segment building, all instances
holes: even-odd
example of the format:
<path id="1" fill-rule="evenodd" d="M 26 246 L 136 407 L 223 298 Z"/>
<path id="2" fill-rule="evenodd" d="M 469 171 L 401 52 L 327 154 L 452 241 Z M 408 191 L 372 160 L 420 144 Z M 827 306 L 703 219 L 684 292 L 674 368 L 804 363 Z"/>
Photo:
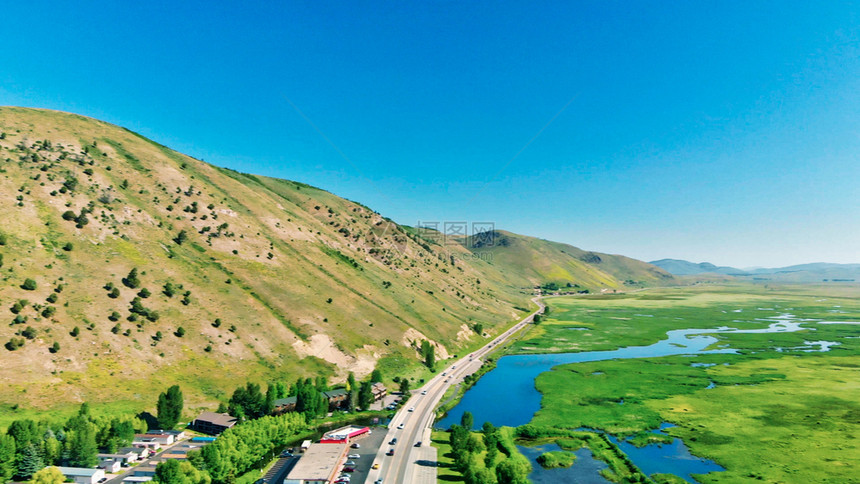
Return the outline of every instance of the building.
<path id="1" fill-rule="evenodd" d="M 121 481 L 124 483 L 135 483 L 148 482 L 153 480 L 153 476 L 128 476 L 130 477 L 126 477 Z"/>
<path id="2" fill-rule="evenodd" d="M 121 465 L 127 465 L 132 462 L 136 461 L 138 457 L 136 453 L 129 451 L 119 451 L 113 454 L 109 454 L 101 453 L 96 455 L 100 463 L 105 461 L 112 460 L 117 461 Z"/>
<path id="3" fill-rule="evenodd" d="M 381 382 L 377 382 L 372 384 L 371 390 L 373 395 L 374 401 L 378 401 L 384 398 L 387 394 L 387 389 Z"/>
<path id="4" fill-rule="evenodd" d="M 320 441 L 322 443 L 335 443 L 344 442 L 348 443 L 359 436 L 369 433 L 370 431 L 369 427 L 353 426 L 347 426 L 327 432 Z"/>
<path id="5" fill-rule="evenodd" d="M 151 433 L 147 433 L 145 434 L 136 434 L 134 440 L 137 441 L 153 442 L 162 445 L 172 445 L 175 441 L 175 436 L 171 434 Z"/>
<path id="6" fill-rule="evenodd" d="M 329 400 L 329 406 L 330 410 L 338 409 L 344 406 L 348 403 L 349 397 L 349 392 L 345 389 L 341 388 L 328 391 L 322 392 L 324 396 Z"/>
<path id="7" fill-rule="evenodd" d="M 98 467 L 102 469 L 107 473 L 116 473 L 122 468 L 121 461 L 117 460 L 109 459 L 105 459 L 99 463 Z"/>
<path id="8" fill-rule="evenodd" d="M 70 479 L 77 484 L 95 484 L 105 477 L 105 473 L 103 469 L 78 468 L 74 467 L 58 467 L 61 473 L 68 479 Z"/>
<path id="9" fill-rule="evenodd" d="M 118 450 L 116 454 L 126 454 L 130 456 L 128 460 L 129 463 L 140 461 L 144 460 L 149 457 L 150 453 L 149 449 L 145 447 L 125 447 Z"/>
<path id="10" fill-rule="evenodd" d="M 275 400 L 274 403 L 273 414 L 280 414 L 288 412 L 294 411 L 296 407 L 297 398 L 294 396 Z"/>
<path id="11" fill-rule="evenodd" d="M 156 467 L 152 466 L 142 466 L 134 468 L 131 472 L 132 476 L 141 477 L 155 477 Z"/>
<path id="12" fill-rule="evenodd" d="M 198 431 L 212 435 L 216 435 L 234 426 L 239 421 L 235 418 L 226 413 L 218 413 L 205 411 L 201 413 L 192 423 L 192 428 Z"/>
<path id="13" fill-rule="evenodd" d="M 284 484 L 329 484 L 337 478 L 342 465 L 346 460 L 348 445 L 344 443 L 325 443 L 311 444 L 284 480 Z"/>

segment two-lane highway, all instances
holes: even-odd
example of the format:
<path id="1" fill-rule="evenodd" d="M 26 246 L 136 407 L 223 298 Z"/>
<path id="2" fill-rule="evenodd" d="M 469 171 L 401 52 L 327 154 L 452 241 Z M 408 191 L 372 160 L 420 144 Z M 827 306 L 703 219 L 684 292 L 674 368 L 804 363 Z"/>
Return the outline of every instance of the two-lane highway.
<path id="1" fill-rule="evenodd" d="M 375 460 L 380 466 L 378 470 L 372 470 L 367 480 L 369 484 L 381 477 L 386 484 L 395 483 L 436 484 L 436 451 L 430 445 L 430 438 L 436 407 L 449 387 L 461 382 L 465 376 L 476 372 L 483 363 L 483 358 L 498 345 L 533 321 L 535 315 L 543 312 L 545 307 L 538 296 L 531 300 L 537 304 L 539 308 L 480 349 L 462 358 L 434 377 L 416 392 L 395 415 L 389 426 L 389 431 L 384 444 L 380 449 Z M 388 455 L 392 450 L 394 455 Z"/>

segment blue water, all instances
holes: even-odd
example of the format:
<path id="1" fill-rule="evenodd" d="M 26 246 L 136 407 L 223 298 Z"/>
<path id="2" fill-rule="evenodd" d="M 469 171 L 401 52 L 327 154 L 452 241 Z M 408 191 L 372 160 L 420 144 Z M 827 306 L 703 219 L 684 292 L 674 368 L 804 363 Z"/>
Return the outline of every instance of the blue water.
<path id="1" fill-rule="evenodd" d="M 555 443 L 532 447 L 518 446 L 519 451 L 532 462 L 532 472 L 527 476 L 533 484 L 554 484 L 558 483 L 573 484 L 605 484 L 610 482 L 598 473 L 609 466 L 604 462 L 594 459 L 591 451 L 585 447 L 574 452 L 577 458 L 570 468 L 545 469 L 538 464 L 536 460 L 543 452 L 563 450 Z"/>
<path id="2" fill-rule="evenodd" d="M 718 472 L 726 470 L 712 461 L 693 456 L 681 439 L 675 438 L 671 444 L 652 444 L 639 448 L 626 441 L 618 439 L 610 435 L 609 439 L 618 446 L 643 473 L 650 476 L 655 473 L 666 473 L 678 476 L 692 483 L 697 483 L 690 474 L 706 474 L 710 472 Z"/>
<path id="3" fill-rule="evenodd" d="M 466 411 L 472 412 L 477 429 L 487 420 L 497 426 L 518 426 L 528 423 L 539 409 L 541 396 L 534 386 L 534 380 L 540 374 L 562 364 L 620 359 L 645 358 L 675 355 L 726 353 L 735 353 L 734 349 L 726 348 L 711 350 L 704 349 L 718 341 L 711 333 L 754 333 L 791 332 L 800 330 L 802 322 L 792 321 L 793 315 L 787 314 L 762 321 L 775 321 L 765 328 L 740 330 L 726 327 L 711 329 L 686 329 L 668 331 L 666 339 L 648 346 L 637 346 L 621 348 L 616 350 L 552 354 L 508 355 L 499 359 L 497 367 L 483 376 L 473 388 L 466 392 L 459 404 L 450 411 L 447 416 L 435 425 L 446 430 L 452 424 L 459 423 L 462 415 Z M 822 346 L 821 351 L 828 351 L 830 346 Z"/>
<path id="4" fill-rule="evenodd" d="M 715 333 L 721 330 L 688 329 L 668 331 L 667 339 L 648 346 L 625 347 L 618 350 L 552 354 L 512 355 L 500 358 L 497 367 L 482 377 L 475 386 L 465 394 L 459 404 L 450 411 L 446 417 L 437 423 L 437 427 L 447 429 L 451 424 L 459 423 L 464 411 L 471 411 L 477 429 L 487 420 L 498 426 L 518 426 L 528 423 L 540 406 L 541 395 L 534 386 L 534 380 L 541 373 L 561 364 L 619 359 L 643 358 L 685 354 L 734 353 L 732 349 L 704 350 L 709 346 L 718 341 L 715 337 L 701 333 Z"/>

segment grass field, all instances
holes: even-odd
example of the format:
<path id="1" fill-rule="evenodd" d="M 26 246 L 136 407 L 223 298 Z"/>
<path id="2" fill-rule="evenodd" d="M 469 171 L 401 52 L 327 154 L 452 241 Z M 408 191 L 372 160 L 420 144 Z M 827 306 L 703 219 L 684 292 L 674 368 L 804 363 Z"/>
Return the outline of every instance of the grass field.
<path id="1" fill-rule="evenodd" d="M 543 395 L 542 407 L 531 422 L 535 426 L 562 429 L 589 427 L 631 437 L 640 446 L 657 437 L 641 433 L 668 421 L 678 426 L 666 430 L 673 437 L 681 437 L 694 454 L 714 460 L 727 470 L 696 477 L 702 482 L 742 482 L 750 479 L 771 482 L 858 482 L 860 447 L 856 439 L 860 432 L 860 326 L 849 324 L 818 324 L 807 322 L 803 331 L 788 333 L 719 333 L 719 344 L 742 350 L 737 353 L 606 361 L 563 365 L 539 376 L 535 384 Z M 551 316 L 520 344 L 519 351 L 541 348 L 591 350 L 652 343 L 664 337 L 667 329 L 725 327 L 747 328 L 768 326 L 765 318 L 788 312 L 798 318 L 831 321 L 860 321 L 860 289 L 841 286 L 831 292 L 821 287 L 783 290 L 750 285 L 745 287 L 663 290 L 619 297 L 551 299 Z M 827 352 L 810 352 L 793 349 L 821 339 L 840 343 Z M 660 476 L 659 481 L 672 482 L 669 476 Z M 589 330 L 573 330 L 569 327 L 585 327 Z"/>

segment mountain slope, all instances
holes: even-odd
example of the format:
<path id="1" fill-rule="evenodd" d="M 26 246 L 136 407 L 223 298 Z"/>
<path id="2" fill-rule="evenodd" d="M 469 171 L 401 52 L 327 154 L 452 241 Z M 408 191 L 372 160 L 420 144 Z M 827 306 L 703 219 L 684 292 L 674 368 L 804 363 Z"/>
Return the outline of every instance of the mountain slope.
<path id="1" fill-rule="evenodd" d="M 652 261 L 650 263 L 665 270 L 674 275 L 693 275 L 697 274 L 710 273 L 728 275 L 737 275 L 747 273 L 743 270 L 726 266 L 717 266 L 708 262 L 695 263 L 684 260 L 672 259 L 660 259 L 662 260 Z"/>
<path id="2" fill-rule="evenodd" d="M 238 383 L 316 375 L 366 374 L 377 364 L 393 377 L 417 365 L 416 341 L 430 339 L 442 359 L 479 338 L 468 326 L 479 321 L 491 335 L 515 319 L 531 294 L 530 285 L 553 273 L 556 264 L 568 272 L 560 275 L 587 287 L 620 287 L 625 270 L 650 272 L 646 263 L 613 257 L 598 270 L 581 258 L 560 263 L 560 249 L 541 248 L 531 242 L 513 259 L 500 252 L 493 261 L 483 260 L 463 245 L 442 245 L 421 238 L 414 229 L 393 223 L 367 207 L 301 183 L 237 173 L 185 156 L 122 128 L 82 116 L 43 110 L 0 107 L 0 319 L 0 342 L 13 344 L 2 350 L 0 402 L 44 408 L 67 402 L 152 401 L 152 381 L 162 387 L 179 382 L 192 404 L 222 398 Z M 539 264 L 545 256 L 555 261 L 531 274 L 528 265 Z M 666 281 L 659 273 L 647 282 Z M 533 240 L 507 234 L 511 240 Z"/>
<path id="3" fill-rule="evenodd" d="M 669 259 L 662 259 L 650 263 L 678 276 L 706 274 L 706 273 L 728 275 L 744 279 L 763 280 L 769 280 L 781 282 L 806 283 L 817 282 L 836 282 L 860 280 L 860 264 L 810 263 L 777 268 L 759 268 L 746 270 L 729 267 L 719 267 L 707 262 L 695 263 L 683 260 Z"/>
<path id="4" fill-rule="evenodd" d="M 492 233 L 466 238 L 462 243 L 479 259 L 485 260 L 507 275 L 509 280 L 520 286 L 529 287 L 552 282 L 562 285 L 569 283 L 592 289 L 620 289 L 626 286 L 664 285 L 676 282 L 671 274 L 655 266 L 623 256 L 586 251 L 570 245 L 502 231 L 493 231 Z"/>

